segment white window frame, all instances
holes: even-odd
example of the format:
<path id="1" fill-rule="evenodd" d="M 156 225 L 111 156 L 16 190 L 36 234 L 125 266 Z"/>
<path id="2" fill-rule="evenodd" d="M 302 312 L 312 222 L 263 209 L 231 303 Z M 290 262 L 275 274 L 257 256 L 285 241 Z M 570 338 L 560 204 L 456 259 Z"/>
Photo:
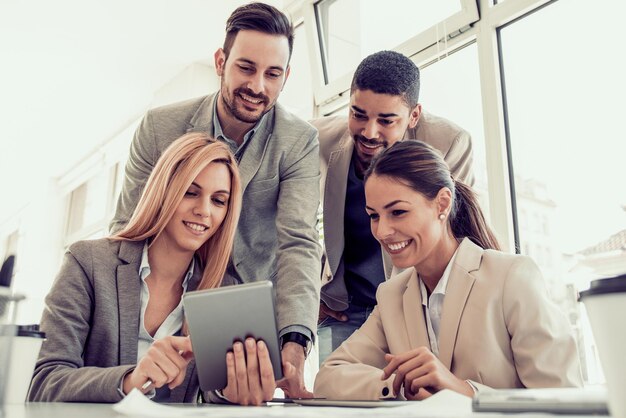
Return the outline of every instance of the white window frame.
<path id="1" fill-rule="evenodd" d="M 116 207 L 120 186 L 119 182 L 123 180 L 123 173 L 131 138 L 141 120 L 137 119 L 121 132 L 59 178 L 58 186 L 62 194 L 66 196 L 66 213 L 63 232 L 63 247 L 66 248 L 74 242 L 86 238 L 103 229 L 107 231 Z M 69 219 L 72 214 L 71 199 L 71 193 L 83 184 L 102 172 L 106 172 L 108 174 L 106 208 L 104 217 L 87 225 L 72 233 L 68 233 Z"/>
<path id="2" fill-rule="evenodd" d="M 321 115 L 330 113 L 346 103 L 346 94 L 349 90 L 352 77 L 352 71 L 333 80 L 326 84 L 324 78 L 322 48 L 319 34 L 317 30 L 317 22 L 315 16 L 315 5 L 320 0 L 307 0 L 307 5 L 302 13 L 307 26 L 312 33 L 308 34 L 309 50 L 312 55 L 311 60 L 317 64 L 314 72 L 318 75 L 315 79 L 315 104 L 322 109 Z M 436 39 L 453 38 L 468 30 L 471 24 L 479 20 L 478 8 L 475 0 L 460 0 L 461 10 L 432 26 L 393 48 L 396 51 L 411 56 L 418 52 L 437 44 Z"/>
<path id="3" fill-rule="evenodd" d="M 392 49 L 410 57 L 421 68 L 431 65 L 462 48 L 473 43 L 477 43 L 479 70 L 482 96 L 483 118 L 488 180 L 489 215 L 490 221 L 500 240 L 504 251 L 515 252 L 515 229 L 511 182 L 509 174 L 509 156 L 506 129 L 503 87 L 501 73 L 501 61 L 497 29 L 555 0 L 509 0 L 493 5 L 493 0 L 460 0 L 462 7 L 460 11 Z M 314 7 L 318 0 L 306 0 L 292 3 L 287 7 L 293 18 L 303 19 L 306 26 L 313 72 L 316 112 L 317 116 L 325 116 L 349 104 L 349 90 L 352 74 L 347 74 L 325 86 L 321 50 Z"/>

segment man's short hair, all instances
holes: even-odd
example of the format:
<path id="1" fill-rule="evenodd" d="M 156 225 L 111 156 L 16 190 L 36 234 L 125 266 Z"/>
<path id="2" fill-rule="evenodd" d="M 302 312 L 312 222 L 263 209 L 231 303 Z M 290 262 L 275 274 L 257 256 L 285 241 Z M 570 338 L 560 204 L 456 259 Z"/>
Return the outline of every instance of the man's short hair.
<path id="1" fill-rule="evenodd" d="M 378 94 L 401 95 L 411 110 L 418 104 L 419 97 L 420 79 L 419 68 L 415 65 L 411 59 L 397 52 L 391 51 L 381 51 L 370 55 L 361 61 L 354 74 L 351 86 L 351 95 L 356 90 L 370 90 Z"/>
<path id="2" fill-rule="evenodd" d="M 253 30 L 272 35 L 281 35 L 287 37 L 289 48 L 289 57 L 291 57 L 293 47 L 294 33 L 294 28 L 287 16 L 273 6 L 262 3 L 249 3 L 249 4 L 241 6 L 234 10 L 227 21 L 226 28 L 226 36 L 224 41 L 223 50 L 227 60 L 230 50 L 239 31 L 244 30 Z"/>

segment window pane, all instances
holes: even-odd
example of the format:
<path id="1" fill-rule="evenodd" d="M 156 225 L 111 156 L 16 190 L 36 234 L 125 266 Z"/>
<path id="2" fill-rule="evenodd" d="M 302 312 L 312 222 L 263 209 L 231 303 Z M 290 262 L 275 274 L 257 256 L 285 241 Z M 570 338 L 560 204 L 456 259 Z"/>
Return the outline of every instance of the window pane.
<path id="1" fill-rule="evenodd" d="M 69 217 L 67 234 L 70 235 L 75 233 L 84 227 L 103 220 L 106 216 L 109 193 L 109 186 L 110 170 L 102 170 L 100 173 L 81 185 L 76 189 L 71 192 Z"/>
<path id="2" fill-rule="evenodd" d="M 427 0 L 390 0 L 383 2 L 376 0 L 323 0 L 316 5 L 316 11 L 325 53 L 324 59 L 326 63 L 327 81 L 329 82 L 353 70 L 364 57 L 376 51 L 393 48 L 446 18 L 461 10 L 461 2 L 457 0 L 439 0 L 434 2 Z M 442 27 L 441 38 L 446 28 Z"/>
<path id="3" fill-rule="evenodd" d="M 290 63 L 291 71 L 279 100 L 281 104 L 288 108 L 288 110 L 306 120 L 311 119 L 313 115 L 314 104 L 310 57 L 307 47 L 306 33 L 304 24 L 300 24 L 295 30 L 294 46 Z"/>
<path id="4" fill-rule="evenodd" d="M 489 219 L 488 188 L 486 167 L 484 134 L 478 62 L 477 57 L 477 48 L 474 43 L 453 54 L 422 69 L 421 74 L 420 101 L 423 110 L 445 118 L 457 124 L 470 133 L 472 137 L 472 141 L 474 162 L 473 166 L 475 178 L 474 190 L 478 193 L 481 206 L 486 215 Z"/>
<path id="5" fill-rule="evenodd" d="M 621 53 L 626 37 L 621 25 L 626 8 L 623 2 L 611 2 L 593 7 L 584 2 L 558 1 L 501 30 L 501 37 L 516 195 L 521 251 L 533 257 L 540 266 L 555 299 L 568 315 L 578 335 L 584 372 L 590 382 L 602 381 L 592 338 L 575 297 L 576 290 L 587 287 L 590 279 L 626 271 L 626 256 L 623 243 L 617 237 L 626 235 L 626 227 L 623 159 L 626 154 L 626 144 L 623 132 L 623 99 L 626 95 L 626 64 Z"/>

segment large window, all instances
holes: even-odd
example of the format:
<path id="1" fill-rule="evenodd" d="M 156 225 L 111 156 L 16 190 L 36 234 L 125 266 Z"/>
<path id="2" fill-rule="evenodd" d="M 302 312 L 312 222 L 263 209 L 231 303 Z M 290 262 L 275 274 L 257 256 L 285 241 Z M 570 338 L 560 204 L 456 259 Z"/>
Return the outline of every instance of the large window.
<path id="1" fill-rule="evenodd" d="M 311 73 L 312 67 L 307 49 L 307 41 L 305 28 L 304 24 L 300 24 L 295 29 L 295 37 L 293 51 L 290 63 L 291 72 L 278 101 L 295 114 L 304 119 L 310 119 L 314 116 L 313 85 Z"/>
<path id="2" fill-rule="evenodd" d="M 474 189 L 478 194 L 481 205 L 487 216 L 489 212 L 488 195 L 488 185 L 485 156 L 485 146 L 478 61 L 476 45 L 473 43 L 454 53 L 432 63 L 421 70 L 420 100 L 424 111 L 430 112 L 450 120 L 469 132 L 472 138 L 473 156 L 474 160 L 473 165 L 475 180 Z"/>
<path id="3" fill-rule="evenodd" d="M 462 4 L 457 0 L 441 0 L 434 2 L 427 0 L 396 0 L 389 2 L 382 2 L 375 0 L 323 0 L 316 5 L 316 14 L 320 31 L 325 63 L 325 76 L 327 83 L 350 71 L 366 56 L 379 50 L 393 48 L 422 31 L 460 10 Z"/>
<path id="4" fill-rule="evenodd" d="M 104 237 L 108 232 L 108 225 L 112 216 L 123 178 L 123 162 L 100 170 L 88 180 L 78 186 L 70 192 L 67 223 L 65 235 L 65 245 L 67 246 L 80 239 L 92 239 Z"/>
<path id="5" fill-rule="evenodd" d="M 578 334 L 587 379 L 592 382 L 601 380 L 592 339 L 579 304 L 575 300 L 576 291 L 587 286 L 590 280 L 602 276 L 626 271 L 626 257 L 616 237 L 626 233 L 626 225 L 623 158 L 626 154 L 626 136 L 623 129 L 623 101 L 626 96 L 626 65 L 622 52 L 626 38 L 622 25 L 626 7 L 621 1 L 612 3 L 617 10 L 606 10 L 603 6 L 582 2 L 558 1 L 508 25 L 500 30 L 503 72 L 515 196 L 519 248 L 522 253 L 529 255 L 539 264 L 556 300 L 568 314 Z"/>
<path id="6" fill-rule="evenodd" d="M 374 52 L 385 49 L 392 49 L 410 55 L 451 39 L 468 30 L 479 18 L 476 0 L 392 0 L 384 2 L 373 0 L 322 0 L 315 3 L 313 17 L 308 23 L 317 26 L 317 39 L 311 39 L 309 44 L 312 51 L 319 49 L 321 64 L 321 77 L 315 79 L 324 84 L 316 86 L 315 95 L 316 103 L 321 106 L 348 91 L 352 73 L 362 58 Z M 335 109 L 325 109 L 320 113 L 327 114 Z"/>

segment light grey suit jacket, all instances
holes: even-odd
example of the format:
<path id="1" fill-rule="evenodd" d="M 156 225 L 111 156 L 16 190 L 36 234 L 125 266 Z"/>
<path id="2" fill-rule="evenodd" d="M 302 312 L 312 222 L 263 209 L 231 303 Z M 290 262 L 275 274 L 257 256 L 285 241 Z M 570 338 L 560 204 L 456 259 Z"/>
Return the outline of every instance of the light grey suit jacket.
<path id="1" fill-rule="evenodd" d="M 344 249 L 344 212 L 348 173 L 354 147 L 354 142 L 348 129 L 348 121 L 346 116 L 333 116 L 310 121 L 319 131 L 321 166 L 321 174 L 320 185 L 324 219 L 324 262 L 322 272 L 322 284 L 321 297 L 325 304 L 332 309 L 340 311 L 347 309 L 349 298 L 344 279 L 343 253 Z M 455 179 L 461 180 L 470 185 L 474 182 L 472 167 L 472 146 L 470 134 L 455 124 L 445 119 L 423 111 L 417 125 L 406 133 L 405 139 L 417 139 L 422 140 L 441 152 Z M 382 251 L 386 276 L 388 280 L 392 271 L 392 264 L 386 252 Z"/>
<path id="2" fill-rule="evenodd" d="M 316 129 L 276 104 L 263 121 L 247 144 L 239 165 L 243 191 L 243 205 L 232 253 L 232 263 L 241 282 L 273 280 L 276 288 L 277 316 L 279 329 L 294 325 L 306 326 L 315 335 L 319 302 L 321 249 L 316 228 L 319 200 L 319 146 Z M 120 229 L 130 218 L 149 175 L 157 160 L 166 147 L 183 134 L 196 131 L 213 134 L 213 105 L 216 94 L 149 110 L 135 134 L 126 168 L 124 185 L 111 226 L 113 231 Z"/>
<path id="3" fill-rule="evenodd" d="M 581 387 L 583 382 L 578 352 L 572 329 L 566 317 L 550 299 L 540 271 L 532 259 L 524 256 L 483 249 L 466 238 L 460 244 L 451 269 L 443 305 L 438 341 L 440 362 L 458 378 L 472 381 L 480 390 L 490 388 L 512 388 Z M 377 294 L 377 306 L 361 328 L 355 332 L 335 351 L 329 356 L 318 372 L 315 383 L 315 395 L 338 399 L 377 399 L 386 394 L 394 396 L 392 386 L 395 374 L 385 381 L 381 380 L 382 370 L 387 364 L 384 357 L 385 353 L 398 355 L 419 347 L 430 347 L 418 278 L 414 268 L 409 268 L 379 286 Z"/>
<path id="4" fill-rule="evenodd" d="M 137 358 L 141 284 L 139 272 L 144 242 L 114 241 L 105 238 L 91 241 L 80 241 L 72 245 L 67 252 L 61 269 L 45 302 L 45 308 L 41 322 L 41 328 L 46 334 L 36 366 L 28 397 L 29 401 L 47 401 L 116 402 L 123 399 L 118 390 L 122 377 L 137 364 Z M 194 361 L 190 361 L 183 384 L 171 391 L 170 402 L 195 402 L 198 392 L 198 381 Z M 195 289 L 201 279 L 202 269 L 197 267 L 188 284 L 188 291 Z"/>

